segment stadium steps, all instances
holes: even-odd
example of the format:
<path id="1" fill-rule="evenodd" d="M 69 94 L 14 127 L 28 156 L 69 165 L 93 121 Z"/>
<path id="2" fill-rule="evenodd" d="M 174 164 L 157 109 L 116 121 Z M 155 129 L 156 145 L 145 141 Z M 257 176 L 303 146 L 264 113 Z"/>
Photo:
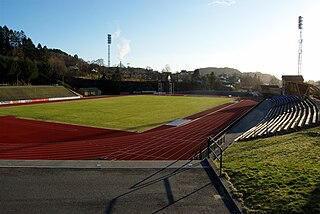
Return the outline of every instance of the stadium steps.
<path id="1" fill-rule="evenodd" d="M 250 129 L 237 138 L 236 141 L 242 141 L 256 138 L 261 137 L 266 137 L 278 134 L 282 134 L 313 126 L 319 123 L 319 110 L 316 104 L 314 103 L 307 97 L 302 100 L 295 96 L 291 95 L 280 95 L 272 98 L 273 106 L 269 111 L 264 119 L 259 123 L 255 126 Z"/>
<path id="2" fill-rule="evenodd" d="M 62 86 L 2 86 L 4 87 L 0 87 L 0 101 L 7 101 L 26 100 L 39 99 L 48 98 L 69 97 L 73 97 L 77 95 L 73 93 L 68 89 Z"/>

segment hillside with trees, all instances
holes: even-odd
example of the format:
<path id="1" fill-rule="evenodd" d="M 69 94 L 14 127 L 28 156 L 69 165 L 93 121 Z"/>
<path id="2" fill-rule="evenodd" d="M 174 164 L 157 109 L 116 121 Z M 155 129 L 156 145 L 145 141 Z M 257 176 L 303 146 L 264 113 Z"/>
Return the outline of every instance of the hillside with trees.
<path id="1" fill-rule="evenodd" d="M 33 84 L 54 84 L 66 77 L 82 76 L 81 75 L 87 76 L 96 68 L 102 69 L 101 66 L 95 63 L 90 64 L 81 59 L 76 55 L 72 56 L 58 49 L 50 49 L 40 44 L 35 45 L 31 39 L 22 31 L 17 31 L 10 29 L 6 26 L 0 26 L 0 84 L 20 85 Z"/>
<path id="2" fill-rule="evenodd" d="M 199 68 L 199 72 L 201 76 L 204 76 L 213 73 L 217 76 L 224 75 L 232 76 L 235 75 L 241 75 L 241 72 L 239 70 L 231 68 L 226 67 L 222 68 L 212 67 L 208 67 L 206 68 Z"/>
<path id="3" fill-rule="evenodd" d="M 241 77 L 246 78 L 244 77 L 249 76 L 253 78 L 256 77 L 263 84 L 280 85 L 280 80 L 275 77 L 274 75 L 262 73 L 260 72 L 245 72 L 243 73 L 236 69 L 232 68 L 225 67 L 221 68 L 213 67 L 209 67 L 207 68 L 202 68 L 198 69 L 199 71 L 200 76 L 204 76 L 214 73 L 215 76 L 219 76 L 224 75 L 231 77 L 233 76 L 237 77 Z"/>
<path id="4" fill-rule="evenodd" d="M 273 75 L 263 73 L 259 72 L 246 72 L 242 74 L 244 75 L 248 75 L 252 77 L 256 76 L 255 75 L 260 79 L 262 83 L 266 84 L 275 85 L 280 85 L 280 80 L 278 79 Z"/>

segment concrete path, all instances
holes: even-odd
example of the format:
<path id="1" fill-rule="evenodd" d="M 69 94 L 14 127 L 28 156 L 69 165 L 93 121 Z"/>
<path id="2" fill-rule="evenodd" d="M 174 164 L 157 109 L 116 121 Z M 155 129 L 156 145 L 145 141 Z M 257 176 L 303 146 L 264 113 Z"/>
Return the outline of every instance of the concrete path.
<path id="1" fill-rule="evenodd" d="M 263 102 L 258 105 L 258 106 L 245 116 L 229 130 L 227 132 L 225 136 L 225 140 L 226 144 L 230 144 L 231 143 L 238 137 L 243 133 L 259 123 L 266 115 L 272 106 L 272 104 L 270 100 L 264 100 Z"/>
<path id="2" fill-rule="evenodd" d="M 193 161 L 0 161 L 0 213 L 128 213 L 230 213 L 225 204 L 224 199 L 220 196 L 212 182 L 211 168 L 205 162 Z"/>

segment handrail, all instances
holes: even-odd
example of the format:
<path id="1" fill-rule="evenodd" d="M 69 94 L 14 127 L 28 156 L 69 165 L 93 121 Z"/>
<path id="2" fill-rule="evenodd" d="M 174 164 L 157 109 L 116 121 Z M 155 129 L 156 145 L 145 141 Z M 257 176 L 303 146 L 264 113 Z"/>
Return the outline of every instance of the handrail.
<path id="1" fill-rule="evenodd" d="M 219 160 L 219 176 L 223 175 L 222 174 L 222 169 L 223 151 L 222 147 L 218 144 L 218 141 L 219 141 L 223 138 L 220 138 L 219 140 L 214 140 L 214 138 L 210 136 L 208 138 L 207 152 L 208 150 L 207 155 L 207 157 L 210 158 L 210 151 L 215 157 L 215 158 Z M 220 154 L 216 154 L 215 149 L 210 148 L 214 145 L 217 146 L 219 148 L 220 152 Z M 220 155 L 220 159 L 219 157 Z"/>
<path id="2" fill-rule="evenodd" d="M 248 114 L 255 108 L 260 105 L 264 101 L 261 101 L 255 105 L 241 115 L 240 117 L 233 121 L 228 125 L 220 131 L 220 132 L 213 136 L 213 135 L 208 136 L 207 140 L 208 139 L 211 139 L 215 141 L 214 139 L 216 139 L 217 142 L 221 140 L 222 139 L 224 139 L 226 131 L 232 127 L 244 117 Z M 202 159 L 202 155 L 204 152 L 204 157 L 206 153 L 208 157 L 210 152 L 205 144 L 206 143 L 205 141 L 200 145 L 199 150 L 199 152 L 193 156 L 193 159 Z M 220 148 L 222 154 L 222 148 Z M 222 167 L 222 164 L 221 165 Z"/>

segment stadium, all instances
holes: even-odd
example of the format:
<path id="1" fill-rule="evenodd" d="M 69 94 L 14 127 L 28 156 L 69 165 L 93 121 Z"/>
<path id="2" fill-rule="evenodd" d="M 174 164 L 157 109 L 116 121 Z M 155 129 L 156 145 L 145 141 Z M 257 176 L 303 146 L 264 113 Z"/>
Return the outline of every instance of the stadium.
<path id="1" fill-rule="evenodd" d="M 305 128 L 316 126 L 319 121 L 319 108 L 316 101 L 319 90 L 310 90 L 316 88 L 301 81 L 301 76 L 291 76 L 289 82 L 287 76 L 283 76 L 283 95 L 276 91 L 271 98 L 266 99 L 242 98 L 233 99 L 229 97 L 173 95 L 168 96 L 162 95 L 100 96 L 88 99 L 84 98 L 79 94 L 63 86 L 44 86 L 4 87 L 0 88 L 2 106 L 0 113 L 2 117 L 1 129 L 5 131 L 1 139 L 4 145 L 0 159 L 78 160 L 89 159 L 122 160 L 189 160 L 203 157 L 203 152 L 208 154 L 208 148 L 218 140 L 221 143 L 225 142 L 225 136 L 231 128 L 260 106 L 264 106 L 263 118 L 257 118 L 251 122 L 251 127 L 241 127 L 239 133 L 233 135 L 235 141 L 286 133 Z M 270 90 L 265 89 L 265 95 L 270 94 Z M 228 144 L 232 143 L 232 140 L 228 139 Z M 210 138 L 212 143 L 207 144 Z"/>
<path id="2" fill-rule="evenodd" d="M 0 41 L 0 213 L 78 213 L 103 213 L 107 214 L 140 213 L 197 213 L 238 214 L 320 213 L 320 73 L 316 72 L 319 46 L 319 33 L 316 21 L 320 19 L 320 2 L 312 1 L 247 1 L 225 0 L 181 1 L 29 1 L 1 1 Z M 306 19 L 305 32 L 302 13 Z"/>
<path id="3" fill-rule="evenodd" d="M 319 89 L 303 82 L 300 76 L 284 76 L 282 89 L 276 89 L 272 86 L 263 88 L 264 98 L 199 95 L 172 94 L 148 95 L 97 96 L 86 98 L 66 87 L 60 86 L 6 86 L 0 87 L 0 130 L 0 158 L 4 166 L 18 168 L 27 166 L 35 160 L 36 168 L 52 168 L 53 173 L 58 165 L 64 169 L 109 169 L 115 167 L 124 169 L 116 179 L 120 179 L 133 169 L 148 168 L 162 168 L 154 174 L 171 169 L 176 163 L 173 174 L 190 168 L 194 170 L 199 166 L 205 169 L 210 165 L 210 180 L 224 200 L 219 199 L 220 203 L 225 204 L 228 209 L 220 212 L 243 212 L 241 205 L 233 199 L 228 192 L 228 187 L 219 181 L 222 177 L 223 163 L 222 158 L 225 150 L 235 142 L 242 142 L 247 140 L 268 138 L 272 136 L 281 135 L 319 126 Z M 175 202 L 170 196 L 170 183 L 164 178 L 168 201 L 173 204 Z M 124 205 L 120 206 L 115 210 L 111 201 L 105 211 L 120 212 Z M 206 209 L 216 209 L 217 205 L 199 204 L 200 208 L 206 205 Z M 175 213 L 186 209 L 174 207 Z M 77 173 L 68 172 L 70 176 L 78 177 Z M 138 203 L 134 198 L 130 209 Z M 155 208 L 151 206 L 148 211 L 153 212 Z"/>

